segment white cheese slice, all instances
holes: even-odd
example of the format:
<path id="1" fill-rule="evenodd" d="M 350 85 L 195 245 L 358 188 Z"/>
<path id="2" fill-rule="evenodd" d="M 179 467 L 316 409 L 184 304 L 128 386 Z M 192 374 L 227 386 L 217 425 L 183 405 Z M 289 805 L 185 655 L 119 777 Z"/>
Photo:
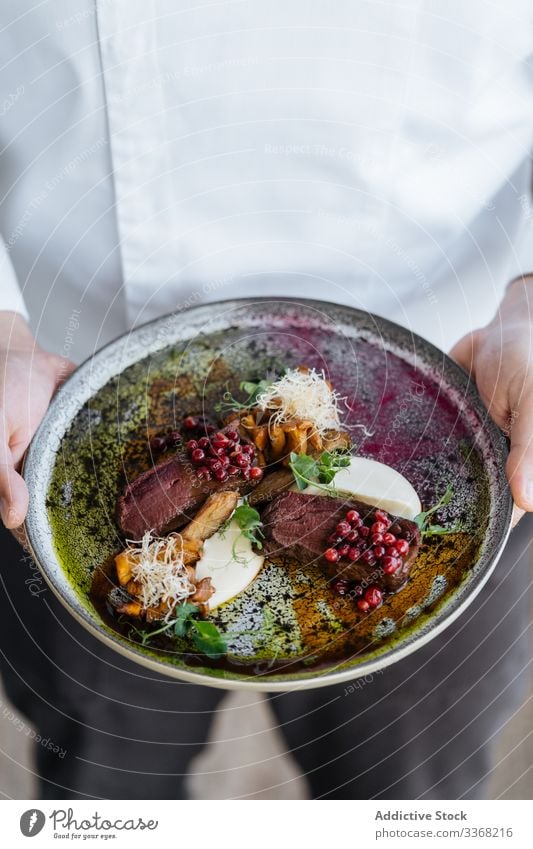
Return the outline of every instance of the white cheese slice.
<path id="1" fill-rule="evenodd" d="M 415 490 L 409 481 L 400 473 L 386 464 L 363 457 L 353 457 L 348 466 L 339 470 L 332 481 L 332 485 L 341 495 L 349 495 L 367 504 L 379 507 L 397 516 L 408 519 L 412 519 L 421 512 L 422 508 L 420 500 Z M 323 489 L 309 485 L 303 492 L 309 495 L 316 495 L 325 494 Z"/>
<path id="2" fill-rule="evenodd" d="M 216 590 L 215 594 L 209 599 L 209 608 L 213 609 L 235 597 L 247 587 L 256 577 L 263 565 L 265 557 L 253 551 L 251 542 L 243 536 L 236 521 L 231 521 L 224 531 L 218 532 L 204 542 L 203 555 L 196 565 L 196 575 L 198 579 L 212 577 L 212 583 Z"/>
<path id="3" fill-rule="evenodd" d="M 412 519 L 421 512 L 422 508 L 420 500 L 414 488 L 406 478 L 393 468 L 385 464 L 363 457 L 353 457 L 349 466 L 339 470 L 333 479 L 333 485 L 340 493 L 353 495 L 357 499 L 367 504 L 379 507 L 397 516 L 408 519 Z"/>

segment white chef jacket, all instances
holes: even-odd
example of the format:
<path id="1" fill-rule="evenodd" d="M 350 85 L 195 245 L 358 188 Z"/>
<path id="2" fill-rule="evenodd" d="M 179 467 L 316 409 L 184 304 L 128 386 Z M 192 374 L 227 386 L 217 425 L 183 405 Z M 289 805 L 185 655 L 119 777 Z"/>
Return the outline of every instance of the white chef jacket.
<path id="1" fill-rule="evenodd" d="M 490 320 L 509 278 L 533 268 L 533 249 L 530 163 L 533 137 L 533 8 L 530 0 L 405 0 L 127 0 L 7 0 L 0 6 L 0 267 L 0 308 L 26 311 L 43 344 L 78 361 L 119 332 L 157 315 L 207 300 L 259 294 L 322 298 L 377 312 L 410 327 L 445 348 L 463 333 Z"/>

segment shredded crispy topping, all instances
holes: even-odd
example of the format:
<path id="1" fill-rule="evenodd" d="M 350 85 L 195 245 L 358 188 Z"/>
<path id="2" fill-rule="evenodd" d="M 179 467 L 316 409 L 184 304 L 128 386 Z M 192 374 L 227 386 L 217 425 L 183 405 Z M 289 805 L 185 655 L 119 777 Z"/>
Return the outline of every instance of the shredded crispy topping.
<path id="1" fill-rule="evenodd" d="M 131 563 L 133 580 L 140 584 L 139 599 L 145 608 L 155 607 L 162 603 L 168 603 L 170 615 L 175 605 L 184 601 L 195 592 L 195 586 L 189 579 L 183 557 L 183 541 L 180 534 L 174 533 L 164 538 L 154 536 L 151 531 L 147 531 L 140 541 L 128 540 L 126 552 Z"/>
<path id="2" fill-rule="evenodd" d="M 285 374 L 257 396 L 256 403 L 264 411 L 272 411 L 270 424 L 281 424 L 293 420 L 307 420 L 312 422 L 317 432 L 322 436 L 331 430 L 339 430 L 341 426 L 339 406 L 345 399 L 331 387 L 324 374 L 313 369 L 288 369 Z"/>

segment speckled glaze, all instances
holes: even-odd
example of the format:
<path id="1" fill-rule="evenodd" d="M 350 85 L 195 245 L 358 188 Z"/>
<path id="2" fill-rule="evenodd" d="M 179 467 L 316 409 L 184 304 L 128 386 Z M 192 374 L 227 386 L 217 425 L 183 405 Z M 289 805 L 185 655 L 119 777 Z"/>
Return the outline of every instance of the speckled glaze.
<path id="1" fill-rule="evenodd" d="M 109 645 L 138 662 L 174 677 L 218 687 L 281 690 L 310 688 L 362 677 L 402 658 L 443 630 L 476 596 L 494 568 L 509 533 L 512 503 L 505 476 L 506 440 L 489 418 L 472 384 L 462 370 L 429 343 L 386 320 L 337 305 L 313 301 L 255 299 L 205 305 L 152 322 L 115 341 L 78 369 L 58 393 L 28 451 L 24 473 L 31 495 L 26 527 L 35 558 L 52 589 L 78 620 Z M 255 380 L 302 363 L 322 369 L 346 399 L 346 419 L 359 453 L 393 465 L 413 483 L 426 507 L 434 503 L 451 482 L 455 490 L 452 504 L 438 515 L 440 521 L 462 521 L 464 532 L 424 545 L 406 587 L 369 615 L 359 614 L 351 600 L 336 595 L 318 568 L 290 562 L 268 563 L 246 591 L 217 610 L 213 619 L 228 638 L 228 661 L 218 662 L 191 655 L 189 645 L 160 640 L 155 648 L 141 647 L 129 633 L 119 632 L 94 603 L 89 590 L 110 556 L 123 546 L 114 521 L 115 498 L 125 482 L 151 463 L 147 440 L 155 431 L 176 427 L 185 413 L 208 411 L 228 386 L 237 393 L 240 379 Z"/>

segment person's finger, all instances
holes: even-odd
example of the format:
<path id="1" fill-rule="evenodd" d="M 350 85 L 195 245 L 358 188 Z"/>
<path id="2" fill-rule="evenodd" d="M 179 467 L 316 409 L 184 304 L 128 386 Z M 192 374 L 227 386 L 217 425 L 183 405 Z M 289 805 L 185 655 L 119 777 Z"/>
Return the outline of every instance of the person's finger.
<path id="1" fill-rule="evenodd" d="M 514 529 L 522 518 L 525 515 L 526 511 L 518 507 L 515 503 L 513 507 L 512 520 L 511 527 Z"/>
<path id="2" fill-rule="evenodd" d="M 511 448 L 506 466 L 508 478 L 515 503 L 518 508 L 527 511 L 533 511 L 533 387 L 522 399 L 518 408 L 510 411 L 510 417 L 511 425 L 510 430 Z"/>
<path id="3" fill-rule="evenodd" d="M 76 364 L 67 358 L 55 355 L 51 355 L 52 361 L 54 366 L 56 377 L 56 383 L 58 387 L 65 381 L 76 368 Z"/>
<path id="4" fill-rule="evenodd" d="M 23 548 L 27 551 L 31 550 L 30 549 L 28 538 L 23 524 L 15 528 L 10 529 L 11 533 L 22 548 Z"/>
<path id="5" fill-rule="evenodd" d="M 476 341 L 476 333 L 468 333 L 460 339 L 450 351 L 449 356 L 465 369 L 468 373 L 475 377 L 474 360 Z"/>
<path id="6" fill-rule="evenodd" d="M 35 422 L 27 428 L 20 429 L 17 434 L 13 436 L 9 445 L 14 468 L 18 471 L 22 463 L 23 458 L 38 426 L 39 422 Z M 76 365 L 71 361 L 65 358 L 54 355 L 49 355 L 51 368 L 52 366 L 56 389 L 62 384 L 75 369 Z"/>
<path id="7" fill-rule="evenodd" d="M 23 479 L 15 470 L 12 465 L 3 462 L 0 466 L 0 512 L 1 518 L 6 528 L 11 529 L 17 528 L 24 521 L 27 511 L 28 503 L 29 499 L 27 487 Z"/>

